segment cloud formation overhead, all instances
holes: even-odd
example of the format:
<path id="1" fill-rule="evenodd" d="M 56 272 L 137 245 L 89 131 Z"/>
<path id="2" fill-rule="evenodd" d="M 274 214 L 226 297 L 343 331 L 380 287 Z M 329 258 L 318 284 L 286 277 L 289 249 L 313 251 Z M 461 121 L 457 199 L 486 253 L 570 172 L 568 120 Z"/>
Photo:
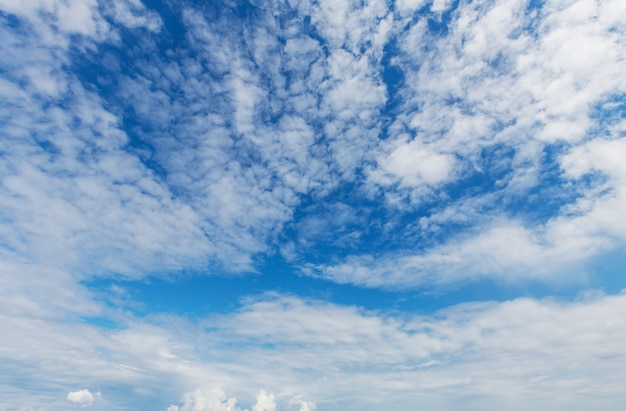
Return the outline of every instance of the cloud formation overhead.
<path id="1" fill-rule="evenodd" d="M 42 0 L 21 2 L 0 0 L 0 325 L 0 409 L 60 411 L 72 406 L 97 410 L 230 411 L 463 409 L 622 410 L 626 405 L 622 381 L 626 378 L 626 271 L 626 3 L 622 0 L 316 0 L 213 0 Z"/>

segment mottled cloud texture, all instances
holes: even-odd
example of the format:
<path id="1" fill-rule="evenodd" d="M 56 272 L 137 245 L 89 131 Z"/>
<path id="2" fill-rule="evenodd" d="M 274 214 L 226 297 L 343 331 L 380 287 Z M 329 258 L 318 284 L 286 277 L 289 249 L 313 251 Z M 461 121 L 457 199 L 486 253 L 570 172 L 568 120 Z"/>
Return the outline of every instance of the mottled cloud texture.
<path id="1" fill-rule="evenodd" d="M 71 406 L 101 410 L 236 411 L 391 410 L 557 410 L 625 409 L 626 305 L 624 268 L 626 239 L 626 5 L 623 0 L 368 0 L 277 1 L 0 0 L 0 370 L 0 409 L 61 411 Z"/>

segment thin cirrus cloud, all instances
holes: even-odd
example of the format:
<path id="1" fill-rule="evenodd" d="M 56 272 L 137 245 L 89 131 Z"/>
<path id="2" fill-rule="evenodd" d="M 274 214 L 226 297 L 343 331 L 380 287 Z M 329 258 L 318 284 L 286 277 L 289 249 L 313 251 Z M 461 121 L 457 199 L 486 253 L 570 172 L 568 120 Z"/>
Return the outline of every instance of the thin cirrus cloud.
<path id="1" fill-rule="evenodd" d="M 623 269 L 597 269 L 603 258 L 622 256 L 626 240 L 625 95 L 626 4 L 621 0 L 383 1 L 142 2 L 138 0 L 0 2 L 0 323 L 6 332 L 0 333 L 0 410 L 57 410 L 72 406 L 111 410 L 134 409 L 232 411 L 437 408 L 443 409 L 623 409 L 624 318 Z M 516 291 L 508 302 L 494 292 L 484 301 L 444 296 L 469 284 L 487 284 Z M 415 302 L 430 294 L 443 296 L 433 308 Z M 150 302 L 144 290 L 151 289 L 158 297 Z M 590 282 L 606 291 L 584 290 Z"/>

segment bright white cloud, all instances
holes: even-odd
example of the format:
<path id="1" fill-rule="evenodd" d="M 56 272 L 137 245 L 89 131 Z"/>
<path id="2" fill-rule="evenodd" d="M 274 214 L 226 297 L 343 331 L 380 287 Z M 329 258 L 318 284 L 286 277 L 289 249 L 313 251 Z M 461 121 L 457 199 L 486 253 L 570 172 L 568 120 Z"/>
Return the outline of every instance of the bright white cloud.
<path id="1" fill-rule="evenodd" d="M 398 0 L 395 4 L 397 9 L 404 14 L 410 12 L 414 12 L 426 4 L 427 4 L 427 0 Z"/>
<path id="2" fill-rule="evenodd" d="M 100 391 L 93 393 L 87 389 L 83 389 L 76 391 L 72 391 L 68 393 L 66 399 L 70 402 L 84 407 L 92 405 L 95 401 L 101 399 L 101 395 Z"/>
<path id="3" fill-rule="evenodd" d="M 33 24 L 33 28 L 45 35 L 45 40 L 50 40 L 56 36 L 52 31 L 48 31 L 50 23 L 54 27 L 58 28 L 63 34 L 80 34 L 88 36 L 93 36 L 108 30 L 108 26 L 97 10 L 97 0 L 77 1 L 53 1 L 39 0 L 26 2 L 21 4 L 8 0 L 2 0 L 0 3 L 0 8 L 6 12 L 17 15 L 26 19 Z M 43 17 L 44 15 L 51 20 L 46 21 Z"/>
<path id="4" fill-rule="evenodd" d="M 443 182 L 449 178 L 450 174 L 454 167 L 454 159 L 451 155 L 440 154 L 428 147 L 423 145 L 418 140 L 414 140 L 403 144 L 398 144 L 388 155 L 379 160 L 379 169 L 373 171 L 372 176 L 373 180 L 385 185 L 390 185 L 398 181 L 401 187 L 412 187 L 424 185 L 431 185 Z"/>
<path id="5" fill-rule="evenodd" d="M 263 390 L 262 390 L 256 395 L 257 403 L 252 407 L 252 411 L 276 411 L 277 406 L 274 397 L 274 395 Z"/>
<path id="6" fill-rule="evenodd" d="M 452 4 L 452 0 L 434 0 L 431 6 L 431 10 L 435 12 L 442 12 L 448 9 L 451 4 Z"/>
<path id="7" fill-rule="evenodd" d="M 596 172 L 602 173 L 609 177 L 613 186 L 618 186 L 626 183 L 626 166 L 622 160 L 626 152 L 626 138 L 611 139 L 613 140 L 598 139 L 590 141 L 573 149 L 562 158 L 561 163 L 562 167 L 567 175 L 573 178 L 579 178 L 589 173 Z"/>

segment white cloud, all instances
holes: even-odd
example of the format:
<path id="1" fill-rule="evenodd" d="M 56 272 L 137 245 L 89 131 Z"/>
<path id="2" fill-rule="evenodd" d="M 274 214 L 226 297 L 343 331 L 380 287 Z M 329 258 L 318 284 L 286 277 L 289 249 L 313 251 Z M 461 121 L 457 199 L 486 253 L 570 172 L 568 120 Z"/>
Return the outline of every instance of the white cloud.
<path id="1" fill-rule="evenodd" d="M 49 25 L 56 27 L 64 34 L 80 34 L 88 36 L 95 36 L 107 30 L 108 26 L 97 10 L 97 0 L 75 1 L 36 0 L 22 3 L 18 3 L 8 0 L 0 0 L 0 8 L 6 12 L 17 15 L 26 19 L 32 24 L 34 29 L 40 32 L 45 40 L 52 40 L 55 36 L 53 32 L 49 30 Z M 45 15 L 49 20 L 43 18 Z"/>
<path id="2" fill-rule="evenodd" d="M 263 390 L 262 390 L 256 395 L 257 403 L 252 407 L 252 411 L 276 411 L 277 406 L 274 397 L 274 395 Z"/>
<path id="3" fill-rule="evenodd" d="M 428 2 L 425 0 L 398 0 L 395 4 L 397 9 L 403 14 L 405 14 L 416 11 Z"/>
<path id="4" fill-rule="evenodd" d="M 622 160 L 626 152 L 626 138 L 619 138 L 611 140 L 598 139 L 587 142 L 574 148 L 561 159 L 561 165 L 567 175 L 576 179 L 593 172 L 599 172 L 604 174 L 610 178 L 614 186 L 618 186 L 626 184 L 626 166 Z"/>
<path id="5" fill-rule="evenodd" d="M 168 407 L 167 411 L 240 411 L 240 408 L 236 406 L 237 400 L 234 398 L 227 398 L 224 392 L 218 388 L 210 391 L 197 390 L 185 394 L 181 401 L 182 405 L 180 406 L 172 405 Z"/>
<path id="6" fill-rule="evenodd" d="M 132 276 L 137 274 L 137 268 L 131 261 L 137 258 L 136 252 L 145 253 L 144 262 L 153 261 L 154 265 L 175 267 L 188 258 L 204 260 L 203 254 L 211 248 L 198 226 L 198 218 L 188 206 L 174 199 L 168 189 L 134 156 L 125 151 L 126 136 L 118 127 L 118 119 L 102 108 L 96 97 L 85 92 L 72 81 L 72 90 L 66 103 L 74 112 L 64 112 L 56 109 L 44 110 L 37 99 L 23 99 L 21 114 L 12 116 L 9 127 L 14 138 L 6 149 L 16 154 L 3 170 L 3 181 L 6 188 L 0 199 L 4 207 L 4 216 L 14 221 L 7 234 L 15 254 L 28 253 L 30 257 L 58 268 L 83 267 L 87 275 L 112 270 Z M 153 257 L 155 250 L 178 249 L 156 262 Z M 202 251 L 193 257 L 178 246 L 177 241 L 180 246 Z M 70 132 L 70 123 L 81 122 L 81 130 L 74 133 Z M 46 143 L 55 148 L 55 154 L 41 148 L 38 142 Z M 185 232 L 174 242 L 175 232 Z M 9 101 L 15 100 L 15 96 L 6 96 Z M 9 144 L 5 139 L 0 145 Z"/>
<path id="7" fill-rule="evenodd" d="M 5 139 L 0 143 L 13 153 L 12 159 L 1 171 L 5 190 L 0 198 L 3 208 L 3 218 L 11 219 L 12 225 L 4 230 L 13 259 L 27 251 L 30 257 L 41 264 L 90 276 L 114 272 L 133 277 L 152 271 L 175 271 L 215 264 L 227 264 L 229 270 L 253 270 L 251 255 L 265 248 L 264 240 L 251 233 L 257 224 L 275 228 L 275 221 L 290 217 L 289 209 L 283 203 L 293 204 L 293 194 L 261 186 L 258 180 L 271 177 L 259 165 L 253 173 L 245 175 L 235 160 L 226 173 L 219 175 L 221 164 L 207 164 L 216 177 L 204 184 L 197 174 L 191 176 L 196 185 L 187 184 L 187 189 L 202 189 L 194 193 L 198 201 L 189 201 L 174 194 L 171 189 L 179 189 L 175 181 L 165 182 L 142 162 L 142 154 L 128 148 L 130 139 L 121 128 L 121 119 L 103 107 L 104 102 L 96 95 L 85 90 L 75 76 L 64 71 L 63 65 L 68 63 L 69 32 L 50 48 L 38 46 L 45 33 L 22 33 L 3 30 L 7 54 L 13 56 L 7 64 L 7 80 L 0 91 L 6 103 L 1 109 L 7 121 L 6 130 L 11 139 Z M 193 151 L 193 158 L 181 156 L 170 160 L 178 166 L 188 168 L 182 161 L 221 162 L 230 142 L 223 139 L 205 139 L 202 151 L 191 146 L 179 151 L 182 155 Z M 146 114 L 153 109 L 149 104 L 162 103 L 165 99 L 148 93 L 135 99 L 141 104 L 147 101 Z M 39 8 L 14 10 L 26 19 L 39 19 Z M 33 22 L 41 31 L 47 27 L 54 32 L 55 19 Z M 269 204 L 259 215 L 249 211 L 263 201 Z M 205 193 L 225 206 L 208 207 Z M 250 202 L 247 189 L 251 185 L 258 194 L 258 198 Z M 140 2 L 131 2 L 133 13 L 144 13 Z M 171 64 L 163 79 L 176 78 Z M 89 32 L 92 41 L 106 41 L 105 37 Z M 104 19 L 95 9 L 90 9 L 95 19 Z M 170 175 L 179 177 L 178 169 L 172 167 Z M 222 131 L 209 128 L 215 137 Z M 201 166 L 195 173 L 207 171 Z M 207 233 L 217 242 L 208 241 Z"/>
<path id="8" fill-rule="evenodd" d="M 364 44 L 371 41 L 373 47 L 368 47 L 368 53 L 376 54 L 381 53 L 388 33 L 390 16 L 387 3 L 383 0 L 376 0 L 365 3 L 351 0 L 343 0 L 339 1 L 323 0 L 310 8 L 311 20 L 332 49 L 339 49 L 344 48 L 353 53 L 359 54 Z"/>
<path id="9" fill-rule="evenodd" d="M 76 391 L 72 391 L 68 393 L 66 399 L 70 402 L 84 407 L 92 405 L 95 401 L 101 399 L 101 395 L 100 391 L 93 393 L 87 389 L 83 389 Z"/>
<path id="10" fill-rule="evenodd" d="M 435 12 L 442 12 L 448 9 L 452 2 L 452 0 L 434 0 L 431 6 L 431 10 Z"/>
<path id="11" fill-rule="evenodd" d="M 144 27 L 152 31 L 158 31 L 162 23 L 158 14 L 152 11 L 146 9 L 141 0 L 118 0 L 113 2 L 112 3 L 112 10 L 111 14 L 116 21 L 129 28 L 133 28 Z"/>
<path id="12" fill-rule="evenodd" d="M 313 411 L 317 408 L 316 407 L 315 403 L 308 401 L 302 401 L 300 405 L 300 410 L 298 411 Z"/>
<path id="13" fill-rule="evenodd" d="M 116 22 L 131 28 L 145 27 L 153 31 L 157 31 L 161 23 L 157 14 L 146 9 L 141 0 L 115 0 L 102 5 L 96 0 L 67 1 L 59 0 L 37 0 L 19 3 L 9 0 L 0 0 L 0 9 L 8 13 L 16 15 L 24 19 L 30 23 L 31 29 L 38 33 L 43 44 L 68 47 L 70 39 L 66 36 L 81 35 L 91 40 L 100 41 L 107 39 L 118 39 L 116 34 L 105 18 L 111 15 Z"/>
<path id="14" fill-rule="evenodd" d="M 440 183 L 445 181 L 449 178 L 454 166 L 454 158 L 449 155 L 441 154 L 415 140 L 402 144 L 400 144 L 393 148 L 389 154 L 379 160 L 379 168 L 372 173 L 373 180 L 386 185 L 389 185 L 399 181 L 401 187 L 411 187 L 423 185 L 430 185 Z"/>

